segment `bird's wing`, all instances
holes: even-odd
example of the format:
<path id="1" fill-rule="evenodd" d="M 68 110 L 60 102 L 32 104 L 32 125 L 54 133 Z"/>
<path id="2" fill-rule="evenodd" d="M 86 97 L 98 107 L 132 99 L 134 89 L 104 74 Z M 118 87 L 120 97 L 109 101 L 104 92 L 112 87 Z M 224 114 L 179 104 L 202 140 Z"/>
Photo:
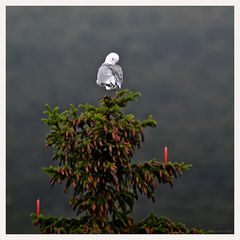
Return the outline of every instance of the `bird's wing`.
<path id="1" fill-rule="evenodd" d="M 115 79 L 115 81 L 118 86 L 118 88 L 122 88 L 121 87 L 123 80 L 123 73 L 122 68 L 118 65 L 109 65 L 108 67 L 110 68 Z"/>
<path id="2" fill-rule="evenodd" d="M 105 64 L 103 64 L 103 66 L 102 64 L 98 70 L 97 77 L 97 84 L 102 86 L 102 84 L 107 83 L 109 83 L 112 76 L 112 72 L 110 68 Z"/>

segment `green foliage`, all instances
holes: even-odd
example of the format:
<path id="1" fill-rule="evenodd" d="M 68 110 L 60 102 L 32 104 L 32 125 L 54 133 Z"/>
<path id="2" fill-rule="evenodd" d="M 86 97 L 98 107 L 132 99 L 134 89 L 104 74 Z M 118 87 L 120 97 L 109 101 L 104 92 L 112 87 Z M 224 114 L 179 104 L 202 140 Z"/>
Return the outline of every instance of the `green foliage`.
<path id="1" fill-rule="evenodd" d="M 127 226 L 122 224 L 120 221 L 116 220 L 107 222 L 107 224 L 103 226 L 92 219 L 85 216 L 78 219 L 71 218 L 71 219 L 51 217 L 46 217 L 42 215 L 38 217 L 34 214 L 31 215 L 33 224 L 40 224 L 40 233 L 51 234 L 95 234 L 99 233 L 124 234 L 196 234 L 211 233 L 210 231 L 206 232 L 205 230 L 201 229 L 191 228 L 187 228 L 184 224 L 180 223 L 175 223 L 165 217 L 158 218 L 152 214 L 149 217 L 138 223 L 134 223 L 133 219 L 129 218 L 129 223 Z"/>
<path id="2" fill-rule="evenodd" d="M 121 230 L 114 230 L 113 225 L 120 227 L 127 228 L 132 227 L 133 221 L 129 216 L 133 209 L 134 201 L 138 199 L 138 194 L 143 194 L 154 201 L 154 193 L 156 189 L 157 183 L 162 184 L 168 183 L 172 188 L 174 178 L 181 176 L 185 170 L 189 169 L 191 166 L 184 163 L 170 162 L 166 164 L 153 160 L 143 163 L 131 164 L 131 159 L 137 148 L 139 148 L 144 140 L 144 128 L 149 127 L 156 127 L 157 124 L 152 115 L 148 116 L 145 120 L 141 121 L 137 119 L 131 114 L 127 114 L 121 111 L 121 108 L 126 106 L 129 101 L 135 101 L 140 94 L 124 90 L 117 92 L 114 97 L 106 96 L 98 100 L 101 104 L 97 107 L 89 104 L 79 105 L 79 109 L 73 105 L 66 111 L 60 113 L 58 107 L 52 108 L 47 104 L 45 113 L 48 117 L 41 120 L 51 129 L 46 139 L 46 146 L 53 148 L 53 155 L 52 160 L 58 162 L 57 166 L 49 166 L 42 169 L 51 177 L 50 182 L 52 187 L 56 182 L 60 183 L 65 182 L 64 192 L 67 193 L 70 187 L 73 189 L 73 195 L 69 202 L 72 208 L 77 211 L 77 215 L 84 212 L 87 219 L 87 230 L 82 228 L 74 231 L 83 232 L 117 232 Z M 56 231 L 65 232 L 72 232 L 70 228 L 65 230 L 60 228 L 63 219 L 54 220 L 54 225 L 50 224 L 49 219 L 42 216 L 39 221 L 41 226 L 49 226 L 42 229 L 40 226 L 40 232 L 52 232 Z"/>

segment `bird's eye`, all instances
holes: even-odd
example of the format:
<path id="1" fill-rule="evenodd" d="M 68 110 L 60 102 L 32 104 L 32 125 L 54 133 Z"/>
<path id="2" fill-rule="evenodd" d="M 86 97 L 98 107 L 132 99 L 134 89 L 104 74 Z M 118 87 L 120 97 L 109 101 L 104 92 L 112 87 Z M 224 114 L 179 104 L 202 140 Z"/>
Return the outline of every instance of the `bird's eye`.
<path id="1" fill-rule="evenodd" d="M 114 60 L 114 58 L 111 59 Z"/>

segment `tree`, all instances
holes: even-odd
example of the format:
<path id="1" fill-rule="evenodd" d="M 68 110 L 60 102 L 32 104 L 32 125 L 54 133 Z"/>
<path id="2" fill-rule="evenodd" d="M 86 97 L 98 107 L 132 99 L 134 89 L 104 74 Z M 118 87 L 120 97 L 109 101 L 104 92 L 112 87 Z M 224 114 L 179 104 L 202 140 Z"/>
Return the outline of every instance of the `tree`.
<path id="1" fill-rule="evenodd" d="M 35 224 L 40 224 L 40 232 L 44 233 L 117 233 L 144 232 L 148 233 L 169 231 L 170 225 L 173 232 L 184 232 L 181 228 L 189 232 L 199 230 L 190 230 L 185 227 L 176 225 L 166 218 L 159 218 L 152 216 L 137 225 L 130 216 L 135 201 L 141 193 L 155 202 L 154 194 L 157 184 L 169 184 L 172 188 L 174 178 L 181 176 L 185 170 L 189 169 L 191 165 L 175 162 L 161 163 L 154 160 L 143 163 L 131 163 L 132 156 L 138 147 L 139 149 L 144 139 L 144 127 L 156 127 L 157 124 L 152 115 L 141 121 L 137 119 L 131 114 L 126 114 L 120 110 L 131 101 L 135 101 L 141 94 L 124 90 L 115 93 L 114 97 L 106 96 L 98 100 L 101 104 L 97 107 L 87 104 L 81 105 L 77 108 L 71 104 L 69 110 L 59 113 L 59 107 L 51 108 L 48 104 L 44 113 L 48 116 L 42 120 L 50 129 L 46 139 L 46 146 L 54 148 L 52 160 L 58 162 L 58 166 L 50 166 L 43 169 L 51 178 L 50 183 L 52 187 L 56 182 L 60 183 L 65 182 L 64 193 L 68 192 L 69 188 L 73 188 L 73 195 L 70 200 L 70 204 L 77 214 L 82 216 L 77 219 L 62 219 L 32 215 Z M 161 221 L 161 228 L 155 224 L 155 229 L 150 223 Z M 79 108 L 84 110 L 79 114 Z M 168 227 L 163 228 L 164 222 Z"/>

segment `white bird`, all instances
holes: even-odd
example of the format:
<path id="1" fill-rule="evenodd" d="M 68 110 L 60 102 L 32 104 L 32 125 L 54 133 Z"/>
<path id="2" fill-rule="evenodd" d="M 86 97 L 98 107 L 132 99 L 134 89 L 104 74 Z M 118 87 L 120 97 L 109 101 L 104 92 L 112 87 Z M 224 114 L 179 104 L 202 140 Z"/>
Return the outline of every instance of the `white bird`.
<path id="1" fill-rule="evenodd" d="M 115 64 L 118 63 L 119 59 L 119 55 L 115 53 L 109 53 L 106 57 L 105 61 L 100 67 L 98 70 L 96 83 L 100 86 L 102 86 L 106 88 L 106 90 L 119 89 L 120 89 L 123 81 L 123 73 L 122 68 L 118 65 Z"/>

